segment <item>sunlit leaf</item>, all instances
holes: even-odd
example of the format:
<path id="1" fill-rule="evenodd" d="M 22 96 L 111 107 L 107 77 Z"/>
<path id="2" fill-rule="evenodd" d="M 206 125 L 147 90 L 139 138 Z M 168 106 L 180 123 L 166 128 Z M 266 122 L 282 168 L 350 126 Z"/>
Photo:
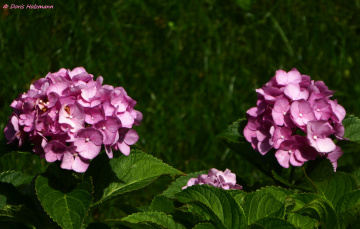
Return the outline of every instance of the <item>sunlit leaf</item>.
<path id="1" fill-rule="evenodd" d="M 58 180 L 51 176 L 39 175 L 36 181 L 35 187 L 37 196 L 41 203 L 44 209 L 51 218 L 63 228 L 80 228 L 91 206 L 93 189 L 92 185 L 91 178 L 87 178 L 82 182 L 76 183 L 71 187 L 67 187 L 62 180 Z"/>
<path id="2" fill-rule="evenodd" d="M 173 176 L 183 174 L 181 172 L 162 162 L 162 161 L 140 151 L 132 150 L 129 156 L 122 155 L 109 160 L 106 154 L 100 155 L 93 160 L 85 176 L 92 176 L 94 183 L 94 199 L 95 197 L 94 206 L 121 194 L 140 189 L 148 185 L 162 175 L 169 175 Z"/>
<path id="3" fill-rule="evenodd" d="M 176 196 L 180 202 L 187 203 L 191 206 L 195 207 L 197 214 L 204 215 L 204 219 L 208 220 L 208 216 L 211 221 L 215 223 L 217 228 L 245 228 L 245 218 L 243 209 L 240 207 L 230 193 L 222 189 L 206 185 L 196 185 L 189 187 L 176 195 Z"/>

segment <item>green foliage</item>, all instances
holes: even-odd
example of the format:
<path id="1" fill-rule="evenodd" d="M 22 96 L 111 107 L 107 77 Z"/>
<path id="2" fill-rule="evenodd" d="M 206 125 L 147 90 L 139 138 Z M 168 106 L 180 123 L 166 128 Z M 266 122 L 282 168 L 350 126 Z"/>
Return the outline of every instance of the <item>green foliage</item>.
<path id="1" fill-rule="evenodd" d="M 128 216 L 122 219 L 122 221 L 123 221 L 135 224 L 145 224 L 149 223 L 158 225 L 164 228 L 179 229 L 183 229 L 187 228 L 185 227 L 179 223 L 175 222 L 172 216 L 159 212 L 147 212 L 145 213 L 136 213 Z"/>
<path id="2" fill-rule="evenodd" d="M 41 175 L 37 178 L 35 187 L 38 198 L 47 214 L 57 223 L 64 228 L 80 228 L 90 209 L 92 201 L 93 187 L 90 177 L 81 182 L 76 181 L 70 177 L 60 179 L 56 179 L 56 177 L 47 175 Z M 68 183 L 64 183 L 65 180 Z"/>
<path id="3" fill-rule="evenodd" d="M 265 217 L 250 225 L 249 226 L 248 228 L 253 229 L 269 229 L 273 228 L 290 229 L 295 229 L 296 227 L 290 223 L 282 219 L 269 217 Z"/>
<path id="4" fill-rule="evenodd" d="M 360 120 L 356 117 L 352 115 L 343 120 L 342 124 L 344 125 L 345 131 L 344 137 L 354 142 L 360 143 Z"/>
<path id="5" fill-rule="evenodd" d="M 316 219 L 310 217 L 310 216 L 298 214 L 299 213 L 289 213 L 287 216 L 287 221 L 289 222 L 298 228 L 308 229 L 313 228 L 317 228 L 317 226 L 318 224 Z"/>
<path id="6" fill-rule="evenodd" d="M 358 190 L 347 193 L 341 197 L 336 206 L 336 211 L 340 217 L 341 223 L 340 225 L 343 227 L 349 224 L 350 223 L 360 215 L 360 190 Z"/>
<path id="7" fill-rule="evenodd" d="M 173 176 L 182 174 L 181 172 L 155 158 L 140 151 L 133 150 L 129 156 L 122 155 L 109 160 L 106 154 L 103 154 L 94 159 L 91 164 L 85 175 L 93 177 L 94 187 L 94 206 L 121 194 L 140 189 L 148 185 L 162 175 L 169 175 Z"/>
<path id="8" fill-rule="evenodd" d="M 229 193 L 224 190 L 210 186 L 206 185 L 201 185 L 199 186 L 192 186 L 187 188 L 181 192 L 175 195 L 180 202 L 187 203 L 194 208 L 191 209 L 204 217 L 204 220 L 210 220 L 215 224 L 217 228 L 245 228 L 245 217 L 243 209 L 239 206 L 235 200 Z"/>
<path id="9" fill-rule="evenodd" d="M 158 211 L 168 213 L 173 213 L 175 208 L 172 200 L 171 200 L 167 197 L 163 195 L 159 195 L 161 196 L 156 196 L 152 201 L 150 207 L 152 211 Z"/>
<path id="10" fill-rule="evenodd" d="M 246 217 L 247 226 L 258 221 L 267 217 L 275 217 L 283 219 L 285 215 L 285 199 L 293 193 L 292 191 L 288 190 L 278 187 L 268 187 L 249 193 L 245 196 L 244 201 L 243 207 Z"/>
<path id="11" fill-rule="evenodd" d="M 6 171 L 2 173 L 0 175 L 0 182 L 10 183 L 16 187 L 21 185 L 30 183 L 33 177 L 25 175 L 23 173 L 16 171 Z"/>

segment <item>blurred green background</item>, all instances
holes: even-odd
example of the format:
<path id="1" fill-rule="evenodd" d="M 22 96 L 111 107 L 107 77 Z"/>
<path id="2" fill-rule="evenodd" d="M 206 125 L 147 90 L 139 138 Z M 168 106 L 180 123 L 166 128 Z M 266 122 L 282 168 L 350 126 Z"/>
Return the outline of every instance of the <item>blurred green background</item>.
<path id="1" fill-rule="evenodd" d="M 291 70 L 294 66 L 303 74 L 309 75 L 315 80 L 323 80 L 331 90 L 337 91 L 334 97 L 346 108 L 347 113 L 359 116 L 360 106 L 360 1 L 300 0 L 293 1 L 285 0 L 247 0 L 157 1 L 153 0 L 83 1 L 28 1 L 2 0 L 0 11 L 0 129 L 3 130 L 12 111 L 9 105 L 20 93 L 27 91 L 31 82 L 61 68 L 72 69 L 80 65 L 96 77 L 102 75 L 106 84 L 124 87 L 130 96 L 138 102 L 136 109 L 144 114 L 143 124 L 136 129 L 141 137 L 136 147 L 187 173 L 215 167 L 221 169 L 229 168 L 239 176 L 250 176 L 252 167 L 242 160 L 240 156 L 229 150 L 216 139 L 216 135 L 237 119 L 243 117 L 247 109 L 255 105 L 256 99 L 255 89 L 260 87 L 272 77 L 277 69 Z M 33 156 L 7 155 L 0 160 L 1 170 L 20 169 L 29 174 L 43 172 L 48 163 Z M 54 9 L 40 10 L 2 8 L 4 4 L 24 4 L 53 5 Z M 340 166 L 351 160 L 346 151 L 339 162 Z"/>

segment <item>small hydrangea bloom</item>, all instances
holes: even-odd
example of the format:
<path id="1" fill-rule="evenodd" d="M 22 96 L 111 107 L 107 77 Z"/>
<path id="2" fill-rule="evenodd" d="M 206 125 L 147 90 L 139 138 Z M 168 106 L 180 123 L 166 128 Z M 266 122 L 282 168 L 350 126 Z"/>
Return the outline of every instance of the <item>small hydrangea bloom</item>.
<path id="1" fill-rule="evenodd" d="M 4 131 L 9 143 L 18 142 L 18 146 L 22 145 L 26 137 L 34 144 L 33 152 L 51 162 L 60 161 L 63 169 L 73 170 L 77 172 L 85 172 L 89 166 L 90 160 L 95 158 L 100 152 L 103 144 L 109 158 L 113 157 L 113 149 L 120 150 L 125 156 L 130 154 L 130 146 L 138 141 L 139 137 L 136 131 L 132 129 L 133 125 L 140 125 L 142 118 L 142 113 L 134 109 L 136 102 L 126 92 L 122 87 L 115 87 L 108 85 L 102 85 L 104 79 L 100 76 L 95 81 L 92 75 L 86 72 L 85 68 L 77 67 L 71 71 L 62 68 L 57 72 L 47 74 L 45 78 L 41 78 L 30 85 L 30 89 L 25 93 L 21 94 L 11 104 L 13 112 Z"/>
<path id="2" fill-rule="evenodd" d="M 233 173 L 228 169 L 227 168 L 224 172 L 218 170 L 214 168 L 213 168 L 209 170 L 208 174 L 203 174 L 198 176 L 198 178 L 190 178 L 187 183 L 188 184 L 181 189 L 185 189 L 188 187 L 195 185 L 200 185 L 207 184 L 212 186 L 221 188 L 227 190 L 232 189 L 236 189 L 241 190 L 243 186 L 236 184 L 236 175 Z"/>
<path id="3" fill-rule="evenodd" d="M 320 156 L 328 158 L 336 171 L 337 165 L 337 161 L 342 154 L 340 147 L 336 146 L 331 137 L 334 136 L 340 140 L 344 140 L 344 127 L 341 123 L 346 114 L 345 109 L 334 100 L 330 100 L 334 92 L 328 89 L 324 82 L 311 80 L 310 76 L 300 74 L 298 70 L 292 69 L 289 73 L 282 70 L 277 70 L 273 78 L 261 88 L 256 90 L 258 95 L 257 106 L 250 108 L 247 112 L 247 116 L 248 122 L 244 129 L 244 135 L 247 141 L 251 143 L 252 147 L 263 155 L 273 148 L 277 150 L 275 155 L 280 165 L 287 168 L 291 165 L 296 166 L 301 166 L 305 162 L 309 160 L 313 160 Z M 303 132 L 302 137 L 298 132 Z"/>

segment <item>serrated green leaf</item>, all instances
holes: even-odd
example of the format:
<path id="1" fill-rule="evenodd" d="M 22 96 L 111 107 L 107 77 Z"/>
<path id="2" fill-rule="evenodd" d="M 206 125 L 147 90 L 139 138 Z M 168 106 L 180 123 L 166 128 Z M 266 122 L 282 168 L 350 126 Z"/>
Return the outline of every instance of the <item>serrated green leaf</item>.
<path id="1" fill-rule="evenodd" d="M 359 216 L 360 216 L 360 190 L 356 190 L 351 192 L 344 195 L 340 198 L 336 207 L 336 212 L 338 213 L 342 227 L 345 228 L 345 227 Z"/>
<path id="2" fill-rule="evenodd" d="M 35 184 L 36 193 L 39 200 L 44 209 L 53 220 L 63 228 L 80 228 L 91 206 L 93 189 L 91 179 L 90 177 L 81 182 L 77 183 L 72 187 L 63 188 L 66 187 L 63 182 L 66 179 L 60 180 L 56 179 L 55 176 L 51 176 L 39 175 Z"/>
<path id="3" fill-rule="evenodd" d="M 100 155 L 92 161 L 88 170 L 85 175 L 93 177 L 94 185 L 94 206 L 121 194 L 140 189 L 148 185 L 162 175 L 169 175 L 173 176 L 183 174 L 181 172 L 164 163 L 158 159 L 151 156 L 140 151 L 132 150 L 129 156 L 122 155 L 109 160 L 106 154 Z"/>
<path id="4" fill-rule="evenodd" d="M 199 175 L 208 173 L 206 172 L 208 171 L 199 171 L 201 172 L 197 172 L 189 174 L 185 176 L 182 176 L 175 180 L 175 181 L 161 194 L 170 198 L 174 197 L 175 194 L 180 192 L 182 191 L 182 187 L 186 186 L 187 183 L 190 178 L 197 178 Z"/>
<path id="5" fill-rule="evenodd" d="M 173 217 L 164 213 L 158 212 L 148 212 L 144 213 L 137 213 L 133 214 L 121 219 L 123 221 L 130 222 L 128 223 L 136 224 L 149 223 L 158 225 L 164 228 L 175 229 L 186 229 L 184 228 L 186 227 L 179 223 L 174 221 Z"/>
<path id="6" fill-rule="evenodd" d="M 0 174 L 0 182 L 3 182 L 12 184 L 16 187 L 21 185 L 30 183 L 33 177 L 25 175 L 23 173 L 16 171 L 5 171 Z"/>
<path id="7" fill-rule="evenodd" d="M 251 193 L 246 194 L 244 200 L 243 207 L 246 217 L 246 221 L 248 225 L 252 224 L 261 219 L 271 216 L 273 217 L 284 218 L 285 212 L 285 204 L 286 198 L 293 194 L 293 191 L 285 189 L 278 187 L 267 187 L 262 189 L 261 189 Z"/>
<path id="8" fill-rule="evenodd" d="M 302 193 L 291 196 L 295 202 L 295 206 L 292 212 L 311 217 L 316 219 L 323 228 L 339 228 L 338 221 L 338 217 L 335 211 L 330 202 L 323 197 L 313 193 Z"/>
<path id="9" fill-rule="evenodd" d="M 337 205 L 338 200 L 345 194 L 354 190 L 357 188 L 357 184 L 354 177 L 349 174 L 343 173 L 338 171 L 335 175 L 327 179 L 318 182 L 314 181 L 314 183 L 317 188 L 319 194 L 324 196 L 328 200 L 332 203 L 334 209 Z"/>
<path id="10" fill-rule="evenodd" d="M 265 217 L 267 218 L 263 218 L 254 223 L 248 226 L 250 227 L 247 228 L 254 229 L 274 229 L 272 228 L 281 229 L 296 229 L 296 227 L 290 223 L 282 219 L 278 218 L 270 217 Z"/>
<path id="11" fill-rule="evenodd" d="M 196 212 L 202 215 L 205 214 L 205 219 L 209 216 L 212 221 L 216 224 L 217 228 L 245 228 L 245 218 L 243 209 L 240 207 L 230 193 L 222 189 L 206 185 L 195 185 L 185 189 L 181 192 L 175 195 L 180 202 L 187 203 L 191 206 L 197 207 L 197 209 L 201 208 L 201 211 Z"/>
<path id="12" fill-rule="evenodd" d="M 244 198 L 247 193 L 245 191 L 241 190 L 229 190 L 228 192 L 232 195 L 236 202 L 241 206 L 243 205 Z"/>
<path id="13" fill-rule="evenodd" d="M 294 225 L 298 228 L 306 229 L 310 229 L 317 228 L 318 225 L 317 224 L 318 221 L 315 219 L 305 215 L 301 215 L 296 213 L 290 213 L 288 214 L 287 215 L 287 221 Z"/>
<path id="14" fill-rule="evenodd" d="M 344 137 L 354 142 L 360 143 L 360 119 L 352 115 L 343 120 L 342 124 L 344 125 L 345 131 Z"/>
<path id="15" fill-rule="evenodd" d="M 163 195 L 159 195 L 154 198 L 151 203 L 150 208 L 153 211 L 169 213 L 173 213 L 174 211 L 174 205 L 172 200 L 171 200 L 167 197 Z"/>
<path id="16" fill-rule="evenodd" d="M 292 212 L 294 212 L 302 208 L 307 204 L 313 201 L 314 200 L 318 199 L 322 199 L 323 197 L 315 193 L 298 193 L 296 194 L 290 196 L 290 197 L 293 201 L 293 205 Z"/>

